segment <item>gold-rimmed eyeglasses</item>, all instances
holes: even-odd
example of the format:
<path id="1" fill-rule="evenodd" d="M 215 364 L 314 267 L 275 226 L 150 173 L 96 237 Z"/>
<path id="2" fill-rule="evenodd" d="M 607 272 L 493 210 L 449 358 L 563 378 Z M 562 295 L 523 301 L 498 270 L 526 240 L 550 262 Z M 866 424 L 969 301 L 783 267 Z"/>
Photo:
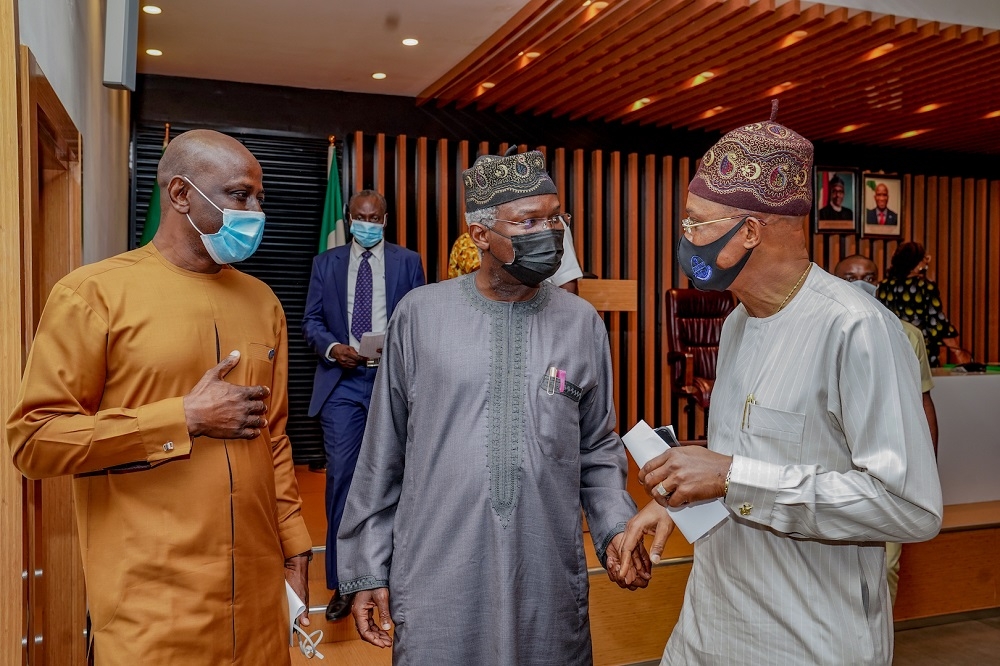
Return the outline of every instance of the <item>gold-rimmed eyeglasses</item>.
<path id="1" fill-rule="evenodd" d="M 682 219 L 681 226 L 684 232 L 686 232 L 695 227 L 713 224 L 719 222 L 742 218 L 746 218 L 751 217 L 748 215 L 741 214 L 739 215 L 730 216 L 713 220 L 697 222 L 689 217 Z"/>

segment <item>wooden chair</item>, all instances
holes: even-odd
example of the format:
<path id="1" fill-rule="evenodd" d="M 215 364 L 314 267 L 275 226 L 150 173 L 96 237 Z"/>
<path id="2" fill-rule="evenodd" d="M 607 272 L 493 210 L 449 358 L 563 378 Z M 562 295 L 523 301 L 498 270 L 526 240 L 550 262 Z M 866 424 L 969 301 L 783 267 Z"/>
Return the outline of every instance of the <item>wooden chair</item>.
<path id="1" fill-rule="evenodd" d="M 678 428 L 681 400 L 685 401 L 684 410 L 688 416 L 687 439 L 695 439 L 695 418 L 696 406 L 700 406 L 705 414 L 705 431 L 706 435 L 712 388 L 715 381 L 719 343 L 723 322 L 737 304 L 731 292 L 713 292 L 694 289 L 672 289 L 667 292 L 665 303 L 668 346 L 667 359 L 670 369 L 673 424 Z"/>

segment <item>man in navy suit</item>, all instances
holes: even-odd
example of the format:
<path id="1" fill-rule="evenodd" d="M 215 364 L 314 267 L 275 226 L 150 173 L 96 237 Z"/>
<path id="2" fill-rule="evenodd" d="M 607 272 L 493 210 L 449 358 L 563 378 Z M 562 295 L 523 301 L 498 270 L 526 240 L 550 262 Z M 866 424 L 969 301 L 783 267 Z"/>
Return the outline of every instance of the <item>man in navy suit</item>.
<path id="1" fill-rule="evenodd" d="M 898 214 L 888 208 L 889 196 L 888 186 L 880 182 L 875 189 L 874 197 L 876 205 L 876 209 L 868 209 L 866 216 L 866 224 L 873 225 L 898 225 Z"/>
<path id="2" fill-rule="evenodd" d="M 319 357 L 309 410 L 309 417 L 319 416 L 323 431 L 327 465 L 326 505 L 328 522 L 326 561 L 327 587 L 334 592 L 325 614 L 329 620 L 339 620 L 350 612 L 351 600 L 340 596 L 337 591 L 336 538 L 364 433 L 378 361 L 360 356 L 360 340 L 365 332 L 383 333 L 396 306 L 410 290 L 426 283 L 419 254 L 382 240 L 387 219 L 385 198 L 374 190 L 364 190 L 351 197 L 348 208 L 352 243 L 321 253 L 314 259 L 303 324 L 303 335 Z"/>

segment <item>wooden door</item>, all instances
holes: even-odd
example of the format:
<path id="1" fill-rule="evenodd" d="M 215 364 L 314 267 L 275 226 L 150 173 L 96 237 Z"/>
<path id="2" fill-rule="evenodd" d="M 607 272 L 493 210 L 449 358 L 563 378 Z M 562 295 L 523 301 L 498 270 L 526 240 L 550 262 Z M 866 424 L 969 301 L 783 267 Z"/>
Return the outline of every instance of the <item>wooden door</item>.
<path id="1" fill-rule="evenodd" d="M 82 213 L 81 135 L 27 48 L 21 47 L 19 72 L 21 106 L 22 242 L 21 302 L 22 312 L 22 369 L 49 292 L 59 279 L 80 265 Z M 26 563 L 26 661 L 30 666 L 47 664 L 74 666 L 86 662 L 86 607 L 83 572 L 74 515 L 70 476 L 40 481 L 22 480 L 23 524 L 22 555 Z"/>

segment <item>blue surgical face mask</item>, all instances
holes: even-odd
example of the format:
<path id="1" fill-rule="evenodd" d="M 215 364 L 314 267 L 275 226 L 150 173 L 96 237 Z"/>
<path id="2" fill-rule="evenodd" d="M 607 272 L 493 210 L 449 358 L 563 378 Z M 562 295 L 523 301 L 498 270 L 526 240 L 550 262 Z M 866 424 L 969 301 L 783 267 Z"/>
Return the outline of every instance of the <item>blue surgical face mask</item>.
<path id="1" fill-rule="evenodd" d="M 380 223 L 376 223 L 357 220 L 352 220 L 350 230 L 355 240 L 363 247 L 367 249 L 373 247 L 383 240 L 384 225 Z"/>
<path id="2" fill-rule="evenodd" d="M 211 234 L 204 233 L 193 222 L 190 215 L 186 215 L 190 223 L 201 236 L 202 241 L 213 261 L 221 265 L 241 262 L 247 259 L 258 249 L 264 232 L 265 216 L 263 212 L 229 209 L 221 209 L 210 199 L 186 176 L 180 176 L 223 215 L 222 225 L 218 232 Z"/>

